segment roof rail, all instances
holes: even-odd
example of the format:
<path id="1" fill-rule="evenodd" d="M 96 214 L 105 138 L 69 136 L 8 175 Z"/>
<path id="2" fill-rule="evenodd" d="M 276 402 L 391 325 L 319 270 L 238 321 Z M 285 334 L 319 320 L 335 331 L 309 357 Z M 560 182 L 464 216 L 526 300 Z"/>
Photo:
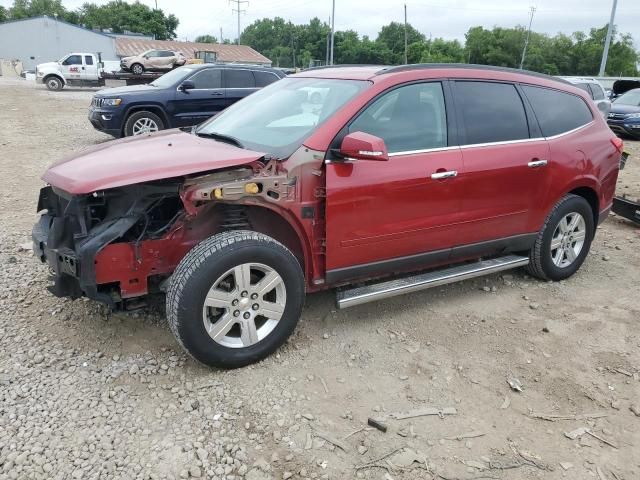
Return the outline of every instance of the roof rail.
<path id="1" fill-rule="evenodd" d="M 340 64 L 338 65 L 326 65 L 324 66 L 310 67 L 302 70 L 305 71 L 312 71 L 325 69 L 340 68 L 368 67 L 378 67 L 382 69 L 389 68 L 382 65 L 368 64 Z"/>
<path id="2" fill-rule="evenodd" d="M 522 74 L 550 80 L 554 80 L 562 83 L 569 84 L 571 83 L 561 78 L 537 72 L 506 67 L 474 64 L 448 63 L 427 63 L 423 64 L 413 64 L 385 67 L 374 75 L 381 75 L 405 71 L 425 69 L 450 68 L 459 69 L 469 69 L 480 70 L 497 71 Z"/>

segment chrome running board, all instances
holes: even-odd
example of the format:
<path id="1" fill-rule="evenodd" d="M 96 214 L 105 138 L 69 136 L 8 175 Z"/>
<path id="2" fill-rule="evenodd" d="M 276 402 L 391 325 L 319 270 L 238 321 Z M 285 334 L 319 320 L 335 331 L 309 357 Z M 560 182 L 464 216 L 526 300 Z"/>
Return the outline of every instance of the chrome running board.
<path id="1" fill-rule="evenodd" d="M 508 255 L 502 257 L 464 264 L 402 278 L 337 292 L 336 300 L 338 308 L 342 309 L 403 294 L 478 277 L 518 267 L 525 266 L 529 263 L 529 258 L 515 255 Z"/>

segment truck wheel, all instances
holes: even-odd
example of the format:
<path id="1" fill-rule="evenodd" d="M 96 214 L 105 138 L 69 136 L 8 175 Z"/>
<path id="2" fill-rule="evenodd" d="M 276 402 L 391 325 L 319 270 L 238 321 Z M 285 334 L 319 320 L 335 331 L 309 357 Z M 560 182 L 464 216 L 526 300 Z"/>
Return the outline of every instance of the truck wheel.
<path id="1" fill-rule="evenodd" d="M 165 128 L 162 119 L 154 113 L 149 111 L 138 111 L 130 115 L 125 123 L 124 132 L 125 136 L 134 136 L 156 132 Z"/>
<path id="2" fill-rule="evenodd" d="M 228 368 L 241 367 L 265 358 L 283 344 L 293 331 L 301 314 L 305 293 L 305 280 L 299 261 L 286 247 L 266 235 L 250 231 L 233 231 L 215 235 L 201 242 L 184 257 L 171 278 L 167 296 L 167 315 L 169 326 L 182 347 L 197 360 L 209 366 Z"/>
<path id="3" fill-rule="evenodd" d="M 530 274 L 541 279 L 558 281 L 568 278 L 578 270 L 588 254 L 595 229 L 592 209 L 588 202 L 582 197 L 570 194 L 562 198 L 555 206 L 547 218 L 530 252 L 530 262 L 527 269 Z"/>
<path id="4" fill-rule="evenodd" d="M 62 89 L 64 85 L 62 81 L 58 77 L 54 76 L 50 76 L 45 80 L 45 84 L 48 89 L 52 91 L 58 91 Z"/>
<path id="5" fill-rule="evenodd" d="M 130 68 L 131 72 L 136 75 L 140 75 L 144 73 L 144 69 L 143 65 L 138 63 L 134 63 Z"/>

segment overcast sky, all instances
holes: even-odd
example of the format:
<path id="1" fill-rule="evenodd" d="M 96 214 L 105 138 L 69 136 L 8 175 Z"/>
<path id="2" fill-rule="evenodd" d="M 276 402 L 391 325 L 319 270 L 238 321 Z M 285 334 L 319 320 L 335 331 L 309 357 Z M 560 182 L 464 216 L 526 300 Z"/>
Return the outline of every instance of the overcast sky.
<path id="1" fill-rule="evenodd" d="M 480 25 L 490 28 L 496 25 L 506 27 L 528 24 L 529 6 L 537 6 L 532 28 L 536 31 L 554 34 L 558 32 L 571 33 L 578 30 L 588 31 L 592 26 L 602 26 L 608 22 L 612 0 L 406 0 L 336 0 L 335 29 L 353 29 L 374 39 L 381 26 L 392 21 L 403 21 L 403 4 L 407 3 L 409 23 L 428 36 L 464 40 L 464 33 L 472 26 Z M 237 34 L 236 18 L 232 12 L 232 6 L 229 0 L 157 0 L 158 6 L 166 12 L 175 14 L 181 21 L 177 32 L 180 39 L 193 40 L 197 35 L 210 33 L 218 38 L 221 26 L 225 38 L 235 38 Z M 241 6 L 246 12 L 241 15 L 241 25 L 245 26 L 260 18 L 280 16 L 295 23 L 303 23 L 315 16 L 327 21 L 331 13 L 331 0 L 250 0 Z M 640 0 L 619 0 L 616 21 L 620 31 L 633 34 L 636 46 L 640 47 Z M 62 0 L 67 9 L 75 9 L 86 1 L 102 4 L 108 0 Z M 0 0 L 0 5 L 11 6 L 13 0 Z M 154 7 L 155 0 L 141 0 L 145 4 Z"/>

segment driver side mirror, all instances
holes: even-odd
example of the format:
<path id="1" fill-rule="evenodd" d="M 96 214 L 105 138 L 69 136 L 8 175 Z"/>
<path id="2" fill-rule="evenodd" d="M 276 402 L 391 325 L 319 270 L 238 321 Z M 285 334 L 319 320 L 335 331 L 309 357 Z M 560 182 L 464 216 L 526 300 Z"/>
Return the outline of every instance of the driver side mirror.
<path id="1" fill-rule="evenodd" d="M 189 80 L 184 80 L 179 87 L 179 90 L 184 92 L 188 92 L 187 91 L 195 88 L 195 85 L 193 81 Z"/>
<path id="2" fill-rule="evenodd" d="M 383 139 L 366 133 L 357 131 L 346 135 L 342 141 L 340 149 L 340 156 L 346 159 L 382 161 L 389 161 L 388 151 Z"/>

